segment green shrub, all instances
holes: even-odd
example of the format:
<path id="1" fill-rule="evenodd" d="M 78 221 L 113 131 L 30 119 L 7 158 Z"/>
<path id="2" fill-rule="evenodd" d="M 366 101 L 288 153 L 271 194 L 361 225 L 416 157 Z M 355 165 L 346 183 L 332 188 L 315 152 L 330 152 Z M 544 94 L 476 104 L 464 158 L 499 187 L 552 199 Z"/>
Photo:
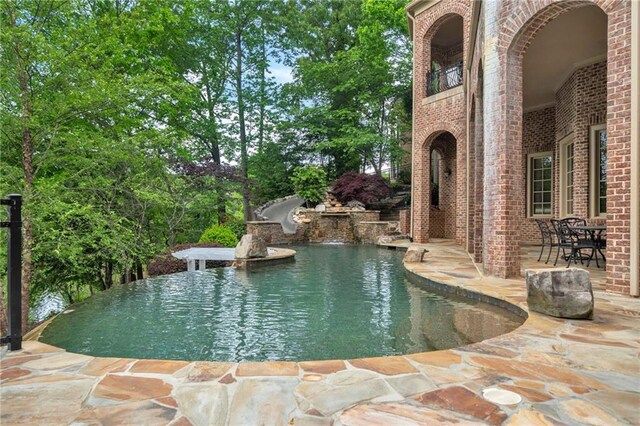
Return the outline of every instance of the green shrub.
<path id="1" fill-rule="evenodd" d="M 202 235 L 199 240 L 199 243 L 216 243 L 221 244 L 226 247 L 235 247 L 238 243 L 238 239 L 233 231 L 229 228 L 224 226 L 218 225 L 213 225 L 204 231 Z"/>
<path id="2" fill-rule="evenodd" d="M 245 222 L 241 219 L 233 218 L 229 218 L 224 224 L 224 226 L 230 229 L 236 236 L 239 241 L 246 232 L 246 226 Z"/>
<path id="3" fill-rule="evenodd" d="M 317 203 L 322 201 L 325 192 L 328 185 L 327 180 L 326 173 L 323 168 L 315 166 L 297 167 L 291 177 L 296 195 L 311 203 Z"/>
<path id="4" fill-rule="evenodd" d="M 404 168 L 399 171 L 398 175 L 398 179 L 402 184 L 406 184 L 407 185 L 411 184 L 411 170 L 407 168 Z"/>

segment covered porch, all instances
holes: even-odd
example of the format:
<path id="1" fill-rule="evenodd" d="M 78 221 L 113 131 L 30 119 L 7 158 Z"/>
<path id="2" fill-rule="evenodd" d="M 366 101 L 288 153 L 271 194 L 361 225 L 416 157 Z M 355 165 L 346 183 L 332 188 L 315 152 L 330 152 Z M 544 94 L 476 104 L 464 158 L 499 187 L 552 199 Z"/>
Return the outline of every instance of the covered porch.
<path id="1" fill-rule="evenodd" d="M 582 218 L 590 225 L 607 225 L 607 99 L 607 16 L 598 6 L 587 6 L 570 11 L 554 19 L 535 35 L 523 58 L 523 111 L 521 144 L 524 218 L 520 231 L 520 243 L 539 243 L 541 233 L 535 221 L 576 217 Z M 588 33 L 581 30 L 589 27 Z M 565 40 L 560 44 L 555 41 Z"/>

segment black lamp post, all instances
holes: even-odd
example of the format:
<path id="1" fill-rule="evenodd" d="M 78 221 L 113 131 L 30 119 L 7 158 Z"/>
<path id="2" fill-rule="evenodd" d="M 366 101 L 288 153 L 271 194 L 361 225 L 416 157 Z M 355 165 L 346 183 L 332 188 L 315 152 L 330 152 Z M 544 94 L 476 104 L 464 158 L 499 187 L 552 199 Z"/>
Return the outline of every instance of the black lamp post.
<path id="1" fill-rule="evenodd" d="M 9 214 L 9 222 L 0 222 L 0 227 L 7 228 L 9 232 L 8 239 L 7 274 L 8 282 L 7 313 L 9 334 L 0 338 L 0 343 L 4 344 L 8 344 L 10 351 L 20 350 L 22 347 L 22 303 L 21 296 L 22 291 L 21 284 L 22 244 L 22 237 L 21 230 L 22 226 L 21 213 L 22 199 L 21 195 L 12 194 L 6 199 L 0 200 L 0 205 L 4 205 L 8 206 Z"/>

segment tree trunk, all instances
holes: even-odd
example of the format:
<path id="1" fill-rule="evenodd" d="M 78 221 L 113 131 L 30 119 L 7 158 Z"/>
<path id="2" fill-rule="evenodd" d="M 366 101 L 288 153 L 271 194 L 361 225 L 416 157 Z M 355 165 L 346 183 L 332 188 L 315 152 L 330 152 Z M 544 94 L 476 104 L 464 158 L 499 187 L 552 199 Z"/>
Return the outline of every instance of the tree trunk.
<path id="1" fill-rule="evenodd" d="M 245 222 L 252 220 L 253 216 L 251 210 L 249 195 L 248 176 L 248 155 L 246 131 L 245 118 L 245 109 L 243 97 L 242 79 L 243 75 L 242 60 L 242 31 L 239 27 L 236 32 L 236 90 L 238 106 L 238 113 L 240 140 L 241 156 L 241 172 L 243 179 L 242 188 L 243 186 L 243 202 L 244 218 Z"/>
<path id="2" fill-rule="evenodd" d="M 14 39 L 14 46 L 16 57 L 16 72 L 19 85 L 21 106 L 23 165 L 24 184 L 23 197 L 25 207 L 30 203 L 33 187 L 34 172 L 33 161 L 33 147 L 32 132 L 30 127 L 32 111 L 30 95 L 29 79 L 27 74 L 26 65 L 23 61 L 24 53 L 19 39 Z M 32 277 L 32 262 L 33 228 L 28 209 L 23 209 L 22 225 L 23 229 L 22 284 L 22 330 L 24 335 L 28 330 L 30 281 Z M 16 22 L 15 12 L 12 6 L 7 2 L 7 9 L 10 25 L 15 28 Z"/>
<path id="3" fill-rule="evenodd" d="M 107 261 L 105 265 L 105 288 L 107 289 L 112 287 L 113 285 L 113 265 L 112 261 Z"/>
<path id="4" fill-rule="evenodd" d="M 203 79 L 205 87 L 209 125 L 208 127 L 213 130 L 209 131 L 208 138 L 209 140 L 204 143 L 209 146 L 212 159 L 217 166 L 221 166 L 221 158 L 217 126 L 215 120 L 214 101 L 207 70 L 207 69 L 204 63 L 202 65 Z M 226 220 L 226 195 L 220 178 L 216 177 L 215 192 L 216 190 L 217 218 L 218 224 L 223 224 Z"/>
<path id="5" fill-rule="evenodd" d="M 99 285 L 100 290 L 102 291 L 106 290 L 106 275 L 107 274 L 103 275 L 102 270 L 102 264 L 101 262 L 99 266 L 98 264 L 98 271 L 99 271 L 96 278 Z M 93 286 L 89 285 L 90 289 Z"/>
<path id="6" fill-rule="evenodd" d="M 266 69 L 267 65 L 265 32 L 263 26 L 261 26 L 261 52 L 260 65 L 261 69 L 260 75 L 259 98 L 259 118 L 258 141 L 258 152 L 262 152 L 264 140 L 264 130 L 266 99 Z"/>
<path id="7" fill-rule="evenodd" d="M 140 262 L 138 258 L 136 261 L 136 275 L 138 280 L 142 280 L 144 278 L 143 269 L 141 262 Z"/>

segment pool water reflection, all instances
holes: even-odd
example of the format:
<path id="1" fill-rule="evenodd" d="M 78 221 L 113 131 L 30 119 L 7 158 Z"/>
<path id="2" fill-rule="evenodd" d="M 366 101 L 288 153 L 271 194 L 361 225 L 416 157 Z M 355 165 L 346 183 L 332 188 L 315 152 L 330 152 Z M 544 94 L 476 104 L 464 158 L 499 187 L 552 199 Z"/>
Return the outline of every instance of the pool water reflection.
<path id="1" fill-rule="evenodd" d="M 450 348 L 475 342 L 511 331 L 522 323 L 523 319 L 504 310 L 482 303 L 446 296 L 425 290 L 405 280 L 401 253 L 370 246 L 312 245 L 292 247 L 297 253 L 295 263 L 270 267 L 249 272 L 226 268 L 158 277 L 112 288 L 70 308 L 68 313 L 59 315 L 44 331 L 40 340 L 74 352 L 100 356 L 167 359 L 233 361 L 344 359 L 402 354 Z"/>

